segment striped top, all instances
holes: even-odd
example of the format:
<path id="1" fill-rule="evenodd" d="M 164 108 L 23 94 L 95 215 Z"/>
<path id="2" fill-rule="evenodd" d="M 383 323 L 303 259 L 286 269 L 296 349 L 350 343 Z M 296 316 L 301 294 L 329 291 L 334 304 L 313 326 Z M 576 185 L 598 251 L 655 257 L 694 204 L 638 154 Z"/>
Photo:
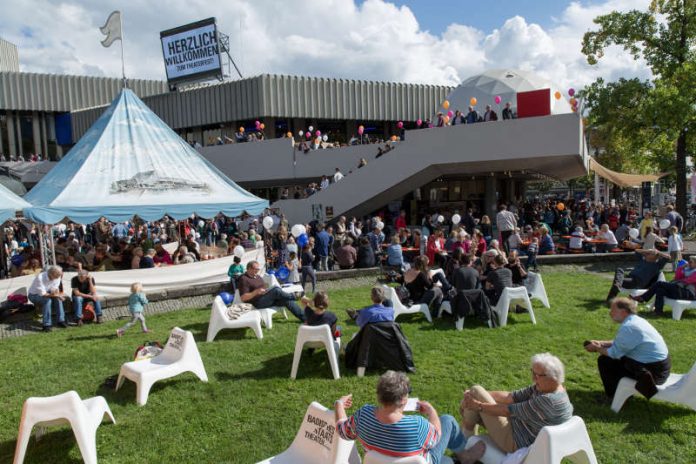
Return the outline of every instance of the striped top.
<path id="1" fill-rule="evenodd" d="M 349 440 L 358 439 L 366 450 L 373 450 L 385 455 L 396 457 L 413 456 L 422 456 L 431 463 L 429 451 L 440 441 L 440 435 L 432 424 L 425 417 L 418 415 L 406 415 L 398 422 L 391 424 L 383 424 L 376 418 L 375 414 L 377 407 L 373 405 L 365 405 L 347 419 L 337 425 L 338 434 L 344 439 Z"/>
<path id="2" fill-rule="evenodd" d="M 573 407 L 566 392 L 564 391 L 549 393 L 542 393 L 533 385 L 526 388 L 511 392 L 514 403 L 507 406 L 510 413 L 510 423 L 512 428 L 513 438 L 518 449 L 532 445 L 543 426 L 557 425 L 565 422 L 571 418 L 573 413 Z"/>

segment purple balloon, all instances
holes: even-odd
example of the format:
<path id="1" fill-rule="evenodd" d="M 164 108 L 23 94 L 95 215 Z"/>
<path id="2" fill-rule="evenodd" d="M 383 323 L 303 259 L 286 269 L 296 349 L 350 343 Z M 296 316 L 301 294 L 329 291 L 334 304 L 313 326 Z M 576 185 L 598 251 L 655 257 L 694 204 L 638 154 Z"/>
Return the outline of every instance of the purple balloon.
<path id="1" fill-rule="evenodd" d="M 416 123 L 419 128 L 422 124 L 422 120 L 420 119 L 419 118 L 416 122 Z"/>
<path id="2" fill-rule="evenodd" d="M 574 88 L 570 88 L 568 91 L 569 96 L 573 97 L 575 93 L 575 89 Z"/>
<path id="3" fill-rule="evenodd" d="M 321 136 L 321 131 L 319 130 L 318 129 L 315 133 L 316 136 L 319 137 Z"/>
<path id="4" fill-rule="evenodd" d="M 400 121 L 397 123 L 397 127 L 400 129 L 404 128 L 403 127 L 403 123 L 404 122 Z"/>

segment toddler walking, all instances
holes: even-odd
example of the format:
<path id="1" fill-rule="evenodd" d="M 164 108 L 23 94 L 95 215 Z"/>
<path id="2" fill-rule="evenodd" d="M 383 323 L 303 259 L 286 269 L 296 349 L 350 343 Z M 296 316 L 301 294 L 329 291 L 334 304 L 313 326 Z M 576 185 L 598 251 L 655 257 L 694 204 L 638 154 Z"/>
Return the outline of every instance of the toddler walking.
<path id="1" fill-rule="evenodd" d="M 129 310 L 132 316 L 131 320 L 121 328 L 117 330 L 117 336 L 121 337 L 125 331 L 138 321 L 140 322 L 143 333 L 148 333 L 151 331 L 147 328 L 143 314 L 144 306 L 148 304 L 148 300 L 143 292 L 143 288 L 141 283 L 137 282 L 131 285 L 131 293 L 128 300 L 128 304 Z"/>

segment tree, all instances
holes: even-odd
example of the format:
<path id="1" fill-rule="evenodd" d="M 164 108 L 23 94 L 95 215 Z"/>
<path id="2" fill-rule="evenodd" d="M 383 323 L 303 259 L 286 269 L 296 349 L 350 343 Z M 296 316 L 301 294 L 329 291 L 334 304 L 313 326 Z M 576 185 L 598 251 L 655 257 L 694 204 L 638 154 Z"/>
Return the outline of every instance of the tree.
<path id="1" fill-rule="evenodd" d="M 596 64 L 603 55 L 605 48 L 612 45 L 621 46 L 636 59 L 643 58 L 651 69 L 653 76 L 652 85 L 640 106 L 643 130 L 653 130 L 673 146 L 676 178 L 676 208 L 682 215 L 686 215 L 686 156 L 695 144 L 693 134 L 696 129 L 696 44 L 696 0 L 653 0 L 647 11 L 612 12 L 595 18 L 594 22 L 599 26 L 599 30 L 587 32 L 583 37 L 582 51 L 591 65 Z M 655 121 L 650 126 L 647 121 Z"/>

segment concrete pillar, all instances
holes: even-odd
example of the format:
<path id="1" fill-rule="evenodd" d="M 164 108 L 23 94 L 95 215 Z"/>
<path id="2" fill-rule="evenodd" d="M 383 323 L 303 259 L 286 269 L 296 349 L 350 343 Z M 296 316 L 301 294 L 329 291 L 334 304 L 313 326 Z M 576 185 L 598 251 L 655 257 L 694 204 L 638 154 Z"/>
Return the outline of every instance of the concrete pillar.
<path id="1" fill-rule="evenodd" d="M 47 115 L 43 112 L 40 119 L 41 125 L 41 130 L 42 148 L 42 152 L 44 159 L 48 159 L 48 147 L 47 124 Z"/>
<path id="2" fill-rule="evenodd" d="M 198 142 L 200 145 L 205 146 L 205 144 L 204 135 L 202 127 L 198 127 L 194 129 L 193 130 L 193 140 Z"/>
<path id="3" fill-rule="evenodd" d="M 8 145 L 8 151 L 11 157 L 15 157 L 17 153 L 16 148 L 16 140 L 15 119 L 15 115 L 11 112 L 7 112 L 7 123 Z"/>
<path id="4" fill-rule="evenodd" d="M 356 137 L 358 136 L 357 132 L 357 128 L 358 126 L 355 121 L 349 120 L 346 121 L 345 136 L 345 140 L 346 142 L 350 141 L 351 137 L 355 135 Z"/>
<path id="5" fill-rule="evenodd" d="M 17 134 L 18 148 L 18 154 L 21 158 L 22 157 L 24 156 L 22 138 L 21 121 L 20 117 L 18 113 L 16 113 L 15 116 L 15 126 Z"/>
<path id="6" fill-rule="evenodd" d="M 307 125 L 305 119 L 301 118 L 293 118 L 295 119 L 289 120 L 289 124 L 294 136 L 296 140 L 300 140 L 299 131 L 306 131 Z"/>
<path id="7" fill-rule="evenodd" d="M 276 138 L 276 119 L 274 118 L 264 118 L 264 122 L 265 126 L 264 134 L 267 139 L 271 139 Z"/>
<path id="8" fill-rule="evenodd" d="M 485 179 L 484 208 L 484 214 L 486 214 L 490 217 L 492 222 L 496 221 L 495 220 L 496 210 L 496 188 L 497 180 L 495 176 L 488 175 Z"/>
<path id="9" fill-rule="evenodd" d="M 32 112 L 31 119 L 32 117 L 32 130 L 33 146 L 33 150 L 34 154 L 41 153 L 41 142 L 40 123 L 39 116 L 38 112 Z"/>
<path id="10" fill-rule="evenodd" d="M 506 198 L 503 200 L 508 204 L 510 204 L 515 198 L 515 180 L 511 178 L 507 178 L 506 181 Z"/>
<path id="11" fill-rule="evenodd" d="M 3 144 L 3 136 L 2 125 L 0 125 L 0 155 L 4 155 L 3 156 L 7 153 L 4 151 Z"/>

